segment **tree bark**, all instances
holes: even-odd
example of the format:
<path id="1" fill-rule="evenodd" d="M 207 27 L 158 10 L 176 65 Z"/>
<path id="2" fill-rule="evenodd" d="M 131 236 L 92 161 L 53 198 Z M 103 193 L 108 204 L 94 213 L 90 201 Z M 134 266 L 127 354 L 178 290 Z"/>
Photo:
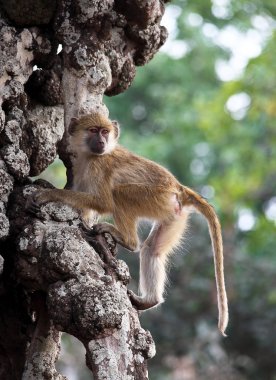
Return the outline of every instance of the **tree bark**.
<path id="1" fill-rule="evenodd" d="M 115 95 L 126 90 L 134 79 L 136 65 L 143 65 L 149 61 L 166 39 L 166 30 L 159 25 L 164 9 L 160 0 L 115 0 L 88 1 L 82 0 L 16 0 L 0 1 L 0 225 L 0 380 L 33 379 L 66 379 L 54 369 L 59 352 L 60 334 L 64 331 L 77 337 L 85 345 L 87 364 L 96 379 L 148 379 L 146 361 L 154 355 L 155 349 L 150 333 L 141 328 L 137 312 L 132 307 L 127 295 L 128 269 L 124 262 L 116 259 L 116 249 L 108 236 L 97 238 L 92 247 L 82 236 L 80 219 L 76 211 L 62 204 L 48 204 L 42 207 L 38 216 L 31 215 L 26 208 L 28 197 L 40 187 L 52 187 L 49 183 L 39 180 L 33 183 L 28 177 L 38 175 L 51 164 L 58 153 L 67 168 L 68 179 L 67 188 L 73 184 L 72 163 L 74 158 L 68 148 L 67 128 L 72 118 L 98 110 L 108 115 L 108 111 L 103 102 L 103 95 Z M 62 51 L 57 55 L 58 44 L 62 45 Z M 33 71 L 35 64 L 39 70 Z"/>

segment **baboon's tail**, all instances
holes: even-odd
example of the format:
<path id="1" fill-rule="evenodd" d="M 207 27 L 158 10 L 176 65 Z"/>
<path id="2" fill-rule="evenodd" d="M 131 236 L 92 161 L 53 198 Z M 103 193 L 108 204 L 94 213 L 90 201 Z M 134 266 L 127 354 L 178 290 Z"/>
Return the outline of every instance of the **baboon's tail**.
<path id="1" fill-rule="evenodd" d="M 191 189 L 183 186 L 182 191 L 182 197 L 181 201 L 183 206 L 192 206 L 202 214 L 207 220 L 211 239 L 213 248 L 216 281 L 218 302 L 219 318 L 218 327 L 221 332 L 224 337 L 225 335 L 225 330 L 227 326 L 228 322 L 228 307 L 227 296 L 225 286 L 224 274 L 223 253 L 223 246 L 221 228 L 219 220 L 212 206 L 203 198 L 198 194 Z"/>

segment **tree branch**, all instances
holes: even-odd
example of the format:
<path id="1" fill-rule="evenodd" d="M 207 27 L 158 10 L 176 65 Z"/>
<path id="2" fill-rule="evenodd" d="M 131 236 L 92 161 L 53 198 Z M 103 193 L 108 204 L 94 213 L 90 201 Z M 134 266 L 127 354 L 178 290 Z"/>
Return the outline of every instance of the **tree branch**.
<path id="1" fill-rule="evenodd" d="M 112 1 L 93 1 L 88 8 L 86 1 L 46 1 L 22 0 L 6 2 L 0 0 L 0 187 L 0 245 L 2 258 L 0 277 L 0 316 L 8 328 L 0 328 L 0 378 L 3 374 L 5 380 L 40 378 L 63 379 L 55 370 L 55 363 L 59 350 L 60 331 L 65 331 L 81 340 L 87 351 L 87 363 L 96 379 L 147 379 L 146 360 L 154 355 L 154 344 L 149 333 L 141 328 L 137 313 L 132 307 L 127 295 L 128 269 L 122 261 L 116 259 L 112 242 L 101 237 L 96 237 L 93 244 L 102 257 L 84 239 L 80 228 L 81 222 L 77 213 L 66 205 L 49 204 L 42 207 L 39 216 L 30 215 L 25 208 L 28 196 L 41 187 L 51 186 L 43 181 L 33 184 L 28 176 L 37 176 L 53 162 L 58 152 L 67 169 L 69 187 L 73 184 L 72 169 L 73 157 L 68 147 L 68 127 L 72 118 L 97 110 L 106 114 L 109 112 L 103 103 L 103 94 L 114 95 L 125 91 L 135 78 L 135 66 L 144 64 L 150 60 L 166 39 L 166 30 L 159 25 L 164 8 L 160 0 Z M 57 46 L 62 44 L 62 51 L 57 55 Z M 32 318 L 35 310 L 38 318 Z M 39 70 L 33 71 L 35 65 Z"/>

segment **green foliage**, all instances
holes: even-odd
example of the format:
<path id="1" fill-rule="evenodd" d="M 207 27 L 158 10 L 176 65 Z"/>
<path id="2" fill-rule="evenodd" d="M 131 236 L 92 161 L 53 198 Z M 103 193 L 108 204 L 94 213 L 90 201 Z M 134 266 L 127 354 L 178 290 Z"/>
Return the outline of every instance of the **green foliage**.
<path id="1" fill-rule="evenodd" d="M 64 166 L 63 165 L 61 160 L 57 158 L 47 169 L 40 174 L 39 178 L 40 178 L 44 179 L 52 183 L 55 187 L 59 188 L 63 188 L 65 186 L 66 182 L 66 171 Z"/>
<path id="2" fill-rule="evenodd" d="M 239 368 L 242 357 L 247 359 L 240 372 L 249 379 L 267 378 L 272 380 L 276 375 L 276 369 L 273 359 L 276 318 L 275 305 L 275 216 L 269 219 L 266 214 L 267 205 L 276 193 L 276 132 L 275 127 L 276 105 L 275 76 L 276 69 L 275 32 L 264 41 L 261 53 L 255 58 L 249 60 L 242 74 L 233 80 L 225 82 L 220 81 L 215 70 L 218 59 L 229 59 L 232 53 L 204 34 L 204 25 L 209 22 L 220 31 L 229 25 L 245 33 L 252 28 L 253 17 L 274 17 L 276 13 L 275 4 L 271 1 L 229 1 L 228 17 L 219 19 L 212 14 L 210 2 L 178 1 L 182 11 L 178 18 L 178 39 L 187 42 L 189 49 L 184 57 L 175 60 L 162 52 L 145 67 L 139 69 L 134 85 L 125 93 L 113 99 L 106 99 L 112 116 L 119 119 L 122 125 L 122 143 L 136 152 L 164 164 L 183 182 L 201 192 L 214 204 L 221 217 L 225 236 L 226 268 L 230 298 L 230 322 L 229 338 L 222 346 Z M 186 355 L 191 349 L 200 321 L 204 318 L 210 326 L 215 326 L 214 316 L 216 312 L 214 305 L 210 305 L 214 291 L 212 261 L 206 262 L 207 231 L 199 227 L 192 227 L 197 230 L 189 233 L 189 243 L 182 248 L 193 252 L 193 256 L 177 256 L 170 277 L 172 281 L 166 302 L 160 310 L 146 314 L 143 323 L 152 331 L 158 347 L 158 354 L 153 363 L 155 378 L 170 379 L 166 362 L 168 355 Z M 203 20 L 197 28 L 188 24 L 190 12 L 199 14 Z M 244 209 L 252 218 L 242 222 L 241 216 Z M 242 94 L 243 98 L 237 98 L 234 110 L 231 101 L 236 94 Z M 242 343 L 243 331 L 248 335 Z"/>

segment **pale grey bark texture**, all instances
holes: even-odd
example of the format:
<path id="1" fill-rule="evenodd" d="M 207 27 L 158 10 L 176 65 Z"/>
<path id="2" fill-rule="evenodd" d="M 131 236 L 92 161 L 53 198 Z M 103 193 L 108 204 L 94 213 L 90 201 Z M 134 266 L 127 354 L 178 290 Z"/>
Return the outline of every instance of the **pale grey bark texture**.
<path id="1" fill-rule="evenodd" d="M 49 204 L 42 207 L 38 216 L 30 215 L 26 207 L 27 198 L 39 188 L 52 186 L 44 181 L 32 182 L 29 177 L 39 175 L 59 155 L 67 168 L 68 188 L 72 183 L 72 158 L 67 146 L 67 128 L 72 118 L 97 110 L 109 114 L 103 102 L 103 94 L 115 95 L 127 89 L 135 77 L 135 66 L 147 64 L 166 39 L 166 30 L 159 25 L 164 9 L 162 1 L 156 0 L 56 0 L 0 0 L 0 248 L 0 380 L 35 379 L 66 379 L 54 369 L 58 357 L 61 331 L 74 335 L 83 343 L 86 349 L 86 361 L 95 379 L 127 380 L 148 378 L 146 361 L 154 355 L 155 349 L 150 333 L 141 328 L 137 313 L 132 307 L 127 295 L 128 269 L 124 262 L 116 259 L 116 248 L 107 236 L 99 238 L 93 247 L 86 242 L 81 233 L 81 222 L 76 211 L 62 204 Z M 62 52 L 57 55 L 57 46 L 62 45 Z M 32 71 L 35 64 L 39 70 Z"/>

